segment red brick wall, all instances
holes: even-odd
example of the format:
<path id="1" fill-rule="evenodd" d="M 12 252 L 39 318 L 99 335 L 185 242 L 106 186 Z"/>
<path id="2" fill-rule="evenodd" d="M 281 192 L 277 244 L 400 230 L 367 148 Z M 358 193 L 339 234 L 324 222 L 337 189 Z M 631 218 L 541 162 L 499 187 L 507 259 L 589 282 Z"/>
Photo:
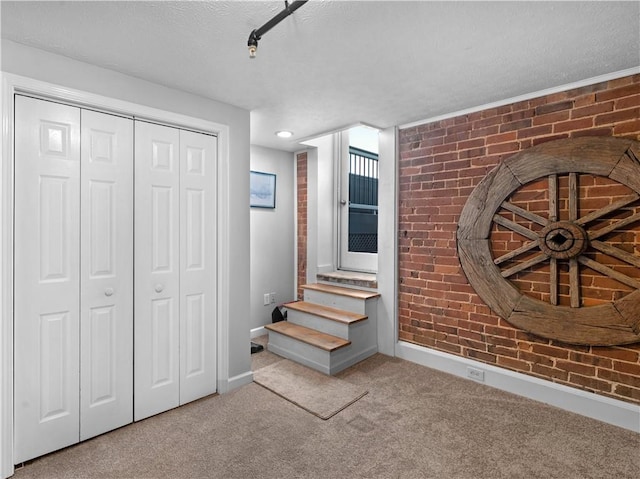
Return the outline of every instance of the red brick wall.
<path id="1" fill-rule="evenodd" d="M 297 268 L 298 282 L 298 289 L 297 294 L 299 300 L 303 299 L 303 291 L 301 287 L 306 284 L 307 258 L 307 152 L 297 154 L 296 162 L 297 160 L 297 237 L 298 241 L 297 252 L 298 264 Z"/>
<path id="2" fill-rule="evenodd" d="M 469 195 L 486 174 L 504 158 L 544 141 L 582 136 L 615 136 L 640 140 L 640 75 L 635 75 L 405 129 L 400 131 L 399 254 L 399 339 L 626 401 L 640 404 L 640 344 L 615 347 L 573 346 L 535 336 L 516 329 L 491 311 L 468 284 L 457 257 L 456 232 L 458 217 Z M 610 198 L 627 193 L 624 187 L 614 188 L 601 178 L 580 178 L 580 201 L 611 202 Z M 583 291 L 584 305 L 591 305 L 627 294 L 629 290 L 602 279 L 590 282 Z M 520 288 L 530 289 L 532 295 L 544 299 L 546 282 L 530 272 L 524 272 L 514 280 Z M 632 253 L 640 256 L 640 224 L 635 223 L 618 235 L 618 242 Z M 533 184 L 519 190 L 519 201 L 532 208 L 532 201 L 540 200 L 544 186 Z M 513 250 L 512 234 L 496 229 L 491 238 L 493 249 Z M 566 304 L 567 292 L 561 289 L 560 303 Z M 639 277 L 637 269 L 627 273 Z"/>

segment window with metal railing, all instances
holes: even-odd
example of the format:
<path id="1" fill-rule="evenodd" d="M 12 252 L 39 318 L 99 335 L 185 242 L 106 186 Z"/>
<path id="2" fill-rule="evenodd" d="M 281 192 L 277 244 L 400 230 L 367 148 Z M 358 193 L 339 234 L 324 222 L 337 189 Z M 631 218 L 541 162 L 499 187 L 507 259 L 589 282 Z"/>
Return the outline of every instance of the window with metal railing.
<path id="1" fill-rule="evenodd" d="M 349 154 L 349 229 L 348 248 L 350 252 L 377 253 L 378 200 L 378 154 L 350 146 Z"/>

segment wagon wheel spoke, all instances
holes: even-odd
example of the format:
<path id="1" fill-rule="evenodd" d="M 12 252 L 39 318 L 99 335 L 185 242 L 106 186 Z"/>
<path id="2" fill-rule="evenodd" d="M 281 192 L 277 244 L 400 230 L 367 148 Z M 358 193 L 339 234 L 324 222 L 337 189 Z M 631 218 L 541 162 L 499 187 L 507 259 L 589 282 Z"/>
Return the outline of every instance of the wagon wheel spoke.
<path id="1" fill-rule="evenodd" d="M 580 286 L 580 282 L 578 258 L 571 258 L 569 261 L 570 302 L 571 308 L 576 308 L 580 307 L 581 303 Z"/>
<path id="2" fill-rule="evenodd" d="M 626 275 L 584 256 L 580 256 L 578 260 L 580 263 L 600 273 L 629 286 L 633 288 L 640 289 L 640 280 L 632 278 Z"/>
<path id="3" fill-rule="evenodd" d="M 518 248 L 495 259 L 494 260 L 494 264 L 498 265 L 504 262 L 514 258 L 531 250 L 539 246 L 537 241 L 531 241 L 526 243 L 522 246 Z"/>
<path id="4" fill-rule="evenodd" d="M 505 262 L 530 251 L 538 246 L 538 233 L 527 228 L 521 225 L 496 214 L 492 220 L 498 224 L 531 240 L 520 247 L 495 259 L 494 264 L 499 265 Z M 524 209 L 508 201 L 501 202 L 501 208 L 511 212 L 534 223 L 544 226 L 548 225 L 550 221 L 554 221 L 557 216 L 557 175 L 550 175 L 549 179 L 550 189 L 554 191 L 550 198 L 550 203 L 549 208 L 550 214 L 549 220 L 535 213 Z"/>
<path id="5" fill-rule="evenodd" d="M 628 225 L 640 220 L 640 213 L 637 213 L 628 217 L 615 222 L 605 227 L 594 230 L 588 232 L 589 240 L 592 241 L 597 239 L 617 229 L 620 229 Z"/>
<path id="6" fill-rule="evenodd" d="M 494 214 L 493 221 L 498 224 L 527 238 L 536 241 L 538 240 L 538 234 L 535 232 L 519 224 L 505 218 L 497 214 Z"/>
<path id="7" fill-rule="evenodd" d="M 544 253 L 540 253 L 528 260 L 518 264 L 501 272 L 502 277 L 507 278 L 513 275 L 526 269 L 536 265 L 544 261 L 548 258 Z"/>
<path id="8" fill-rule="evenodd" d="M 577 258 L 574 257 L 569 260 L 569 272 L 570 294 L 570 304 L 572 308 L 577 308 L 581 305 L 580 282 L 580 272 Z M 570 172 L 569 177 L 569 222 L 575 222 L 578 218 L 578 180 L 576 172 Z"/>
<path id="9" fill-rule="evenodd" d="M 558 267 L 556 258 L 550 258 L 550 303 L 553 305 L 558 305 Z"/>
<path id="10" fill-rule="evenodd" d="M 548 176 L 549 198 L 549 221 L 558 221 L 558 183 L 557 174 L 552 174 Z"/>
<path id="11" fill-rule="evenodd" d="M 577 175 L 574 171 L 569 174 L 569 221 L 574 222 L 578 219 L 578 186 Z"/>
<path id="12" fill-rule="evenodd" d="M 627 252 L 621 249 L 602 242 L 598 240 L 593 240 L 590 244 L 594 249 L 632 265 L 640 268 L 640 257 Z"/>
<path id="13" fill-rule="evenodd" d="M 558 181 L 557 174 L 550 174 L 548 178 L 549 200 L 549 220 L 553 222 L 558 221 Z M 549 287 L 550 285 L 550 303 L 553 305 L 558 305 L 558 266 L 556 258 L 551 257 L 550 260 Z"/>
<path id="14" fill-rule="evenodd" d="M 501 204 L 501 207 L 518 215 L 533 222 L 541 225 L 546 226 L 549 222 L 546 218 L 524 209 L 517 206 L 507 201 L 506 201 Z"/>
<path id="15" fill-rule="evenodd" d="M 589 242 L 590 246 L 595 250 L 622 261 L 633 266 L 640 268 L 640 257 L 630 253 L 612 245 L 605 243 L 597 239 L 607 234 L 640 220 L 640 212 L 610 224 L 605 227 L 594 230 L 588 232 Z M 585 256 L 580 256 L 578 259 L 580 263 L 606 276 L 635 289 L 640 289 L 640 280 L 631 277 Z M 631 203 L 640 197 L 637 195 L 632 195 L 617 203 L 625 206 Z M 609 208 L 607 213 L 615 211 L 616 208 Z"/>
<path id="16" fill-rule="evenodd" d="M 640 195 L 634 193 L 634 194 L 625 197 L 620 200 L 595 211 L 584 216 L 578 219 L 576 223 L 580 225 L 585 225 L 606 215 L 616 210 L 624 207 L 640 199 Z"/>

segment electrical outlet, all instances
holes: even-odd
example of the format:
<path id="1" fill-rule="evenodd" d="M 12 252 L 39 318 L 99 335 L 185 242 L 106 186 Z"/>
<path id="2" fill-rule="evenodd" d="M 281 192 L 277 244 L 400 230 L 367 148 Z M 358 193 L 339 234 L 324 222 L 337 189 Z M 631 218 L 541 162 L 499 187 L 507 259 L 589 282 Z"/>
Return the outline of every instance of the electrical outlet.
<path id="1" fill-rule="evenodd" d="M 269 293 L 265 293 L 263 296 L 263 304 L 264 306 L 268 306 L 270 303 L 270 295 Z"/>
<path id="2" fill-rule="evenodd" d="M 484 371 L 475 368 L 469 367 L 467 367 L 467 377 L 474 380 L 482 382 L 484 382 Z"/>
<path id="3" fill-rule="evenodd" d="M 271 304 L 275 304 L 276 300 L 276 294 L 275 292 L 271 292 L 270 295 L 270 302 Z"/>

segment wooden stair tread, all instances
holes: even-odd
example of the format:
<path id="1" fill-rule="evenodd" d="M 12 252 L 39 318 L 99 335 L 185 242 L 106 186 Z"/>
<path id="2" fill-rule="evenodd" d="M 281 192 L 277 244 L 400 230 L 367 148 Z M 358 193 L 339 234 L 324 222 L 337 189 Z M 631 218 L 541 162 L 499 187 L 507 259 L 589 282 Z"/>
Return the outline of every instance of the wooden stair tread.
<path id="1" fill-rule="evenodd" d="M 365 300 L 381 296 L 379 293 L 351 288 L 319 283 L 313 283 L 311 284 L 303 285 L 302 288 L 334 294 L 353 298 Z"/>
<path id="2" fill-rule="evenodd" d="M 350 324 L 365 320 L 369 317 L 356 313 L 304 301 L 298 301 L 284 304 L 285 308 L 310 314 L 334 321 L 346 324 Z"/>
<path id="3" fill-rule="evenodd" d="M 330 352 L 349 345 L 350 341 L 315 330 L 286 321 L 279 322 L 265 325 L 266 329 L 279 333 L 300 341 Z"/>

